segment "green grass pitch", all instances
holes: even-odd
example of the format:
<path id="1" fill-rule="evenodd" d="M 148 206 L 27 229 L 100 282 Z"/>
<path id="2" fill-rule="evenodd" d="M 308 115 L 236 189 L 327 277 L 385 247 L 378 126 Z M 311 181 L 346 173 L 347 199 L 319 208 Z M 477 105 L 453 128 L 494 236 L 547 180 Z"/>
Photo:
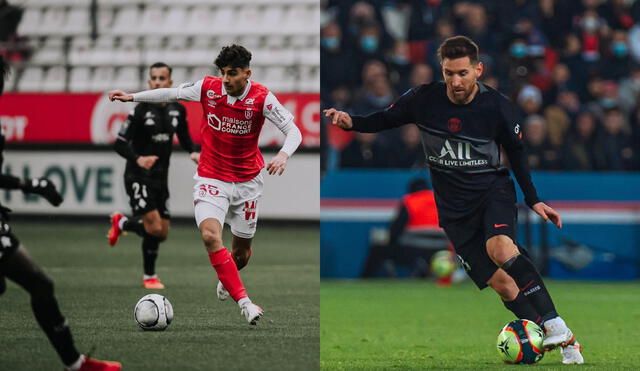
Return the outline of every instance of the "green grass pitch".
<path id="1" fill-rule="evenodd" d="M 116 247 L 108 247 L 105 236 L 107 227 L 106 223 L 31 224 L 17 221 L 12 223 L 13 230 L 35 259 L 54 280 L 56 294 L 62 311 L 70 324 L 77 347 L 83 353 L 95 346 L 94 358 L 122 361 L 124 370 L 311 370 L 319 368 L 319 228 L 307 227 L 264 227 L 258 229 L 254 242 L 252 259 L 241 274 L 251 299 L 265 309 L 265 315 L 257 326 L 250 326 L 240 314 L 240 309 L 231 299 L 220 303 L 215 294 L 216 279 L 194 223 L 173 226 L 168 240 L 161 245 L 157 271 L 168 289 L 160 291 L 142 289 L 142 267 L 139 237 L 132 234 L 123 237 Z M 0 299 L 0 370 L 60 370 L 63 366 L 33 317 L 26 292 L 9 281 L 7 291 Z M 149 332 L 139 329 L 133 318 L 133 309 L 138 299 L 149 292 L 162 293 L 172 302 L 175 313 L 174 321 L 165 332 Z M 225 238 L 228 246 L 230 233 L 226 229 Z"/>
<path id="2" fill-rule="evenodd" d="M 495 345 L 499 330 L 513 318 L 500 302 L 496 294 L 488 290 L 480 291 L 469 281 L 450 287 L 437 287 L 433 282 L 409 280 L 349 281 L 322 281 L 321 288 L 321 370 L 466 370 L 495 369 L 584 370 L 638 370 L 640 366 L 640 288 L 637 283 L 592 283 L 551 281 L 547 282 L 557 308 L 583 346 L 585 365 L 562 365 L 559 351 L 547 353 L 541 362 L 532 366 L 502 364 Z"/>

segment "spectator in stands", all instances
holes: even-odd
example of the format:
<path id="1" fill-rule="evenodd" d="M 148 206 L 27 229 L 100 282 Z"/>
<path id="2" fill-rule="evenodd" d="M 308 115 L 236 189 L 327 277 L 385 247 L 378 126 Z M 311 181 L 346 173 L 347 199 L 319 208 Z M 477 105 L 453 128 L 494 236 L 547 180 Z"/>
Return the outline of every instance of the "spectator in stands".
<path id="1" fill-rule="evenodd" d="M 353 57 L 352 51 L 342 49 L 342 31 L 336 22 L 331 22 L 321 28 L 321 38 L 320 71 L 322 78 L 322 85 L 321 94 L 325 95 L 325 92 L 329 92 L 341 85 L 353 86 L 357 77 L 358 71 L 350 61 Z"/>
<path id="2" fill-rule="evenodd" d="M 560 168 L 560 159 L 557 151 L 549 142 L 546 135 L 546 123 L 543 117 L 538 115 L 527 116 L 524 122 L 524 138 L 528 162 L 531 169 L 538 170 L 556 170 Z"/>
<path id="3" fill-rule="evenodd" d="M 594 114 L 588 111 L 583 111 L 577 116 L 575 127 L 570 133 L 564 146 L 563 161 L 564 168 L 568 170 L 589 171 L 597 170 L 596 140 L 597 120 Z"/>
<path id="4" fill-rule="evenodd" d="M 402 93 L 410 88 L 410 77 L 412 69 L 409 58 L 409 47 L 407 42 L 403 40 L 396 40 L 392 49 L 386 58 L 387 64 L 389 67 L 390 80 L 396 88 L 395 93 Z"/>
<path id="5" fill-rule="evenodd" d="M 603 133 L 599 134 L 597 139 L 599 153 L 603 160 L 605 169 L 617 171 L 632 170 L 636 169 L 637 154 L 634 151 L 630 135 L 630 131 L 625 118 L 621 110 L 616 107 L 606 110 L 603 121 Z"/>
<path id="6" fill-rule="evenodd" d="M 425 166 L 425 156 L 421 141 L 420 131 L 416 125 L 405 125 L 400 128 L 400 134 L 401 144 L 390 146 L 390 147 L 394 152 L 389 161 L 389 166 L 395 168 L 418 169 L 423 169 Z"/>
<path id="7" fill-rule="evenodd" d="M 410 88 L 416 87 L 424 84 L 428 84 L 433 82 L 433 68 L 429 65 L 425 63 L 418 63 L 413 65 L 410 76 Z"/>
<path id="8" fill-rule="evenodd" d="M 365 94 L 354 102 L 354 111 L 360 114 L 366 115 L 372 112 L 378 111 L 387 107 L 394 101 L 395 96 L 388 79 L 380 77 L 373 79 L 367 84 L 367 88 L 363 92 Z"/>
<path id="9" fill-rule="evenodd" d="M 619 98 L 618 102 L 621 109 L 626 112 L 631 112 L 640 100 L 640 64 L 633 64 L 628 75 L 624 78 L 621 81 L 618 94 Z"/>
<path id="10" fill-rule="evenodd" d="M 609 50 L 601 61 L 601 66 L 599 70 L 601 74 L 605 79 L 618 80 L 628 75 L 631 64 L 631 59 L 627 42 L 627 35 L 625 31 L 617 30 L 613 32 L 611 41 L 609 45 Z"/>
<path id="11" fill-rule="evenodd" d="M 540 90 L 536 87 L 532 85 L 526 85 L 521 89 L 517 99 L 518 106 L 522 109 L 525 115 L 529 115 L 538 114 L 540 111 L 542 103 L 542 96 Z"/>
<path id="12" fill-rule="evenodd" d="M 554 66 L 552 71 L 551 80 L 551 86 L 544 92 L 543 97 L 544 104 L 548 105 L 556 102 L 559 91 L 576 91 L 571 84 L 571 72 L 566 64 L 559 63 Z"/>
<path id="13" fill-rule="evenodd" d="M 383 142 L 377 140 L 377 134 L 363 133 L 355 133 L 353 139 L 348 146 L 344 148 L 341 154 L 341 159 L 340 164 L 342 168 L 384 168 L 388 167 L 388 158 L 387 149 Z"/>

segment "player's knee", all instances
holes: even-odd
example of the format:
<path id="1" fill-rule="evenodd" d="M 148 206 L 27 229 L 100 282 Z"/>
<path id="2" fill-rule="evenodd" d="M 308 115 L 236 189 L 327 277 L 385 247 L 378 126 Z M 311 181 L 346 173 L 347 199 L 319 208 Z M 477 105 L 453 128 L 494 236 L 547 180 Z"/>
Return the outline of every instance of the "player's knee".
<path id="1" fill-rule="evenodd" d="M 210 252 L 214 252 L 222 248 L 222 239 L 220 234 L 207 229 L 202 231 L 202 239 L 206 248 Z"/>
<path id="2" fill-rule="evenodd" d="M 166 235 L 163 230 L 161 223 L 152 223 L 148 224 L 145 224 L 145 232 L 159 239 L 165 239 Z"/>
<path id="3" fill-rule="evenodd" d="M 487 252 L 492 261 L 497 265 L 500 266 L 513 257 L 519 254 L 517 247 L 514 243 L 509 237 L 505 236 L 495 236 L 487 241 Z"/>

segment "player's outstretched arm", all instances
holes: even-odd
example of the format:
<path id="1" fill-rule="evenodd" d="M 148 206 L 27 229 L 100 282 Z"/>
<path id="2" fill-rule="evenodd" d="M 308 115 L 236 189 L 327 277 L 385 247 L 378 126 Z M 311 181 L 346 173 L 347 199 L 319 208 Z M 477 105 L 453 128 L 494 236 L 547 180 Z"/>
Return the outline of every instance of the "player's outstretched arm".
<path id="1" fill-rule="evenodd" d="M 554 209 L 542 202 L 538 202 L 531 207 L 538 215 L 540 215 L 545 222 L 550 220 L 553 223 L 559 228 L 562 228 L 562 222 L 560 214 L 554 210 Z"/>
<path id="2" fill-rule="evenodd" d="M 331 108 L 323 111 L 326 117 L 330 118 L 332 124 L 346 130 L 349 130 L 353 128 L 353 124 L 351 116 L 347 112 L 339 111 L 333 108 Z"/>

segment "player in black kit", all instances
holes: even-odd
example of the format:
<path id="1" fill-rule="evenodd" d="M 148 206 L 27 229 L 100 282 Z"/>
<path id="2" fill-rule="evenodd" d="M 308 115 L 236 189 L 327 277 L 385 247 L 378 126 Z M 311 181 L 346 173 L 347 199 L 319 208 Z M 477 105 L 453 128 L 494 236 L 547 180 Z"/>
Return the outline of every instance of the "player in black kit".
<path id="1" fill-rule="evenodd" d="M 532 183 L 522 141 L 522 130 L 517 112 L 507 97 L 479 82 L 484 67 L 478 58 L 478 46 L 465 36 L 455 36 L 444 41 L 438 51 L 443 73 L 444 81 L 420 86 L 408 91 L 386 110 L 362 117 L 331 109 L 325 110 L 325 115 L 341 128 L 361 132 L 377 132 L 407 124 L 416 124 L 420 130 L 426 157 L 430 170 L 440 223 L 453 245 L 468 274 L 480 289 L 490 286 L 497 292 L 506 307 L 519 318 L 533 320 L 545 327 L 544 348 L 551 349 L 560 346 L 564 363 L 583 363 L 580 346 L 558 313 L 538 271 L 529 258 L 525 250 L 516 245 L 515 238 L 517 212 L 515 187 L 507 168 L 501 166 L 500 147 L 505 150 L 515 177 L 525 196 L 525 203 L 546 221 L 550 220 L 560 229 L 562 225 L 560 214 L 539 200 Z"/>
<path id="2" fill-rule="evenodd" d="M 165 240 L 168 234 L 170 216 L 167 203 L 169 197 L 168 182 L 168 171 L 174 134 L 176 134 L 183 149 L 189 153 L 192 160 L 197 163 L 200 155 L 195 149 L 188 131 L 185 108 L 182 104 L 176 102 L 163 104 L 141 103 L 137 105 L 121 128 L 114 146 L 116 152 L 127 160 L 124 176 L 125 187 L 129 197 L 133 215 L 131 219 L 118 212 L 111 214 L 111 227 L 108 233 L 109 245 L 115 245 L 123 231 L 132 231 L 142 237 L 142 246 L 144 273 L 143 284 L 146 289 L 163 289 L 164 285 L 160 281 L 155 272 L 155 264 L 158 253 L 159 243 Z M 172 87 L 171 67 L 163 63 L 155 63 L 150 67 L 148 84 L 151 89 Z"/>
<path id="3" fill-rule="evenodd" d="M 60 311 L 54 292 L 53 282 L 31 258 L 12 232 L 8 223 L 10 210 L 0 204 L 0 296 L 6 291 L 6 284 L 5 277 L 13 281 L 24 288 L 31 295 L 31 308 L 38 323 L 45 333 L 68 370 L 97 371 L 121 371 L 121 364 L 117 362 L 101 361 L 81 355 L 75 347 L 70 329 L 65 318 Z M 29 179 L 23 180 L 9 174 L 0 174 L 0 188 L 13 190 L 19 189 L 26 193 L 37 194 L 43 197 L 54 206 L 59 206 L 63 200 L 52 182 L 46 179 Z M 0 96 L 3 91 L 5 77 L 8 72 L 8 66 L 0 55 Z M 2 167 L 5 139 L 4 134 L 0 132 L 0 168 Z"/>

